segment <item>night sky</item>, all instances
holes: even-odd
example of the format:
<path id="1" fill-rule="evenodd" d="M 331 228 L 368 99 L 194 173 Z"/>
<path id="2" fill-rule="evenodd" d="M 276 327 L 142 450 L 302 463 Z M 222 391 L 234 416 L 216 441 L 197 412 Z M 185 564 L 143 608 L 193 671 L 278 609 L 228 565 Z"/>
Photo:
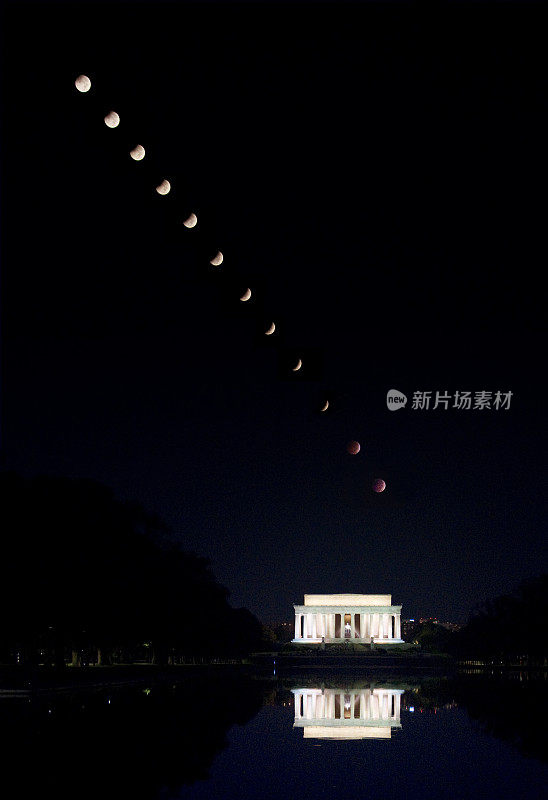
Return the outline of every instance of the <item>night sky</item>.
<path id="1" fill-rule="evenodd" d="M 304 593 L 390 593 L 408 615 L 464 620 L 473 605 L 547 569 L 543 524 L 543 427 L 545 362 L 541 284 L 546 262 L 547 64 L 542 4 L 449 4 L 434 11 L 412 4 L 99 4 L 16 4 L 2 6 L 2 366 L 1 467 L 27 475 L 49 474 L 96 479 L 163 516 L 185 547 L 209 557 L 234 606 L 245 605 L 264 621 L 291 618 Z M 412 410 L 414 391 L 513 391 L 510 409 Z M 386 409 L 389 388 L 405 392 L 408 406 L 395 412 Z M 74 81 L 81 72 L 93 81 L 89 94 L 76 92 Z M 108 130 L 102 118 L 113 109 L 122 117 L 119 129 Z M 127 155 L 138 142 L 147 150 L 141 163 Z M 188 231 L 181 223 L 192 211 L 198 215 L 198 227 Z M 173 190 L 162 198 L 153 189 L 165 177 Z M 370 490 L 378 476 L 388 484 L 382 495 Z M 220 269 L 208 264 L 219 248 L 225 256 Z M 355 457 L 345 451 L 349 439 L 362 443 Z M 274 318 L 278 327 L 272 338 L 262 334 Z M 248 285 L 254 293 L 247 304 L 238 300 Z M 298 356 L 304 360 L 300 373 L 290 371 Z"/>

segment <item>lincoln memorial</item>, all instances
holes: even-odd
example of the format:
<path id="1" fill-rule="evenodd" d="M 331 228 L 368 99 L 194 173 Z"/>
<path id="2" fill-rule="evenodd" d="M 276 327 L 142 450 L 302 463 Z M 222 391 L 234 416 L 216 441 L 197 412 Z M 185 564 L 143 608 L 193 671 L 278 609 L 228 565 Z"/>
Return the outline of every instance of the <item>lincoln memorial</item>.
<path id="1" fill-rule="evenodd" d="M 391 739 L 392 729 L 401 729 L 400 716 L 400 706 L 403 689 L 378 688 L 357 688 L 356 689 L 298 688 L 293 689 L 295 712 L 294 727 L 303 727 L 303 738 L 340 739 Z"/>
<path id="2" fill-rule="evenodd" d="M 400 624 L 401 606 L 392 605 L 390 595 L 335 594 L 333 595 L 304 595 L 304 605 L 294 605 L 295 613 L 295 634 L 294 643 L 319 644 L 323 641 L 332 642 L 355 641 L 387 645 L 403 643 Z"/>

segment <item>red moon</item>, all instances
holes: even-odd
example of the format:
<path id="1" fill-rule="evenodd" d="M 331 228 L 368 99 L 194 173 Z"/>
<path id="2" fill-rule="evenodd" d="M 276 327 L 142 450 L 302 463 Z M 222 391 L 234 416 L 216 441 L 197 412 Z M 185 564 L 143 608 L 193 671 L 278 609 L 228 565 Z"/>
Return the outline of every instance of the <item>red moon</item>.
<path id="1" fill-rule="evenodd" d="M 360 444 L 356 441 L 352 441 L 347 444 L 347 452 L 354 455 L 359 453 L 360 449 Z"/>
<path id="2" fill-rule="evenodd" d="M 380 479 L 376 479 L 373 484 L 373 490 L 378 493 L 382 492 L 386 489 L 386 484 L 384 480 Z"/>

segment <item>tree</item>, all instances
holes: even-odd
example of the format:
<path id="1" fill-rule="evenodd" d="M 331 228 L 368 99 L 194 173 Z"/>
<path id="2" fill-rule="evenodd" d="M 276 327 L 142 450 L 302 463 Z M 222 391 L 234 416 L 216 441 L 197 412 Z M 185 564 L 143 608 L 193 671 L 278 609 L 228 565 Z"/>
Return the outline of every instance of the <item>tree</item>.
<path id="1" fill-rule="evenodd" d="M 13 474 L 1 474 L 0 479 L 0 512 L 5 544 L 0 567 L 0 598 L 11 611 L 2 626 L 3 643 L 19 644 L 32 654 L 40 643 L 55 652 L 56 663 L 63 664 L 67 647 L 75 651 L 75 660 L 82 649 L 94 647 L 105 661 L 115 647 L 130 653 L 146 641 L 151 641 L 156 663 L 166 663 L 171 652 L 211 655 L 216 651 L 241 653 L 256 646 L 260 623 L 245 609 L 235 611 L 228 603 L 229 591 L 217 582 L 207 559 L 184 550 L 161 520 L 138 505 L 122 502 L 107 488 L 95 482 L 57 478 L 25 479 Z M 208 635 L 208 627 L 219 625 L 224 632 L 217 640 Z"/>

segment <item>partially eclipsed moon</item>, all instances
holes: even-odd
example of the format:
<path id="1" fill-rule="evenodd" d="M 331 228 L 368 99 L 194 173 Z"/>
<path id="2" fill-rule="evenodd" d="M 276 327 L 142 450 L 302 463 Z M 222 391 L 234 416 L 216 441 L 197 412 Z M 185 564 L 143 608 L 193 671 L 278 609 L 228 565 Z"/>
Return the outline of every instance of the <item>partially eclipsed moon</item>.
<path id="1" fill-rule="evenodd" d="M 157 193 L 161 195 L 167 195 L 171 189 L 171 185 L 169 181 L 164 179 L 156 188 Z"/>
<path id="2" fill-rule="evenodd" d="M 376 479 L 374 482 L 372 487 L 375 492 L 379 493 L 384 491 L 386 487 L 386 484 L 384 480 L 380 479 Z"/>
<path id="3" fill-rule="evenodd" d="M 197 222 L 197 216 L 193 213 L 191 213 L 189 217 L 183 222 L 183 225 L 188 228 L 192 228 L 196 226 Z"/>
<path id="4" fill-rule="evenodd" d="M 133 160 L 139 161 L 143 159 L 145 155 L 145 150 L 143 146 L 139 145 L 137 145 L 131 152 L 130 150 L 130 155 Z"/>
<path id="5" fill-rule="evenodd" d="M 352 441 L 347 444 L 347 452 L 354 455 L 359 453 L 361 448 L 359 442 L 355 441 Z"/>
<path id="6" fill-rule="evenodd" d="M 115 128 L 119 125 L 120 121 L 119 115 L 116 112 L 112 111 L 104 117 L 104 121 L 108 128 Z"/>
<path id="7" fill-rule="evenodd" d="M 75 81 L 75 85 L 78 91 L 82 93 L 85 93 L 89 91 L 91 87 L 91 82 L 89 78 L 85 75 L 80 75 Z"/>
<path id="8" fill-rule="evenodd" d="M 325 412 L 328 408 L 329 406 L 329 402 L 330 401 L 326 400 L 325 405 L 321 408 L 321 412 Z"/>
<path id="9" fill-rule="evenodd" d="M 299 358 L 296 366 L 292 368 L 292 371 L 297 371 L 301 369 L 302 365 L 302 360 Z"/>
<path id="10" fill-rule="evenodd" d="M 222 264 L 223 260 L 223 254 L 219 250 L 216 255 L 210 262 L 210 264 L 214 266 L 218 266 Z"/>
<path id="11" fill-rule="evenodd" d="M 244 302 L 248 301 L 251 297 L 251 290 L 248 288 L 244 294 L 240 298 L 241 301 Z"/>
<path id="12" fill-rule="evenodd" d="M 265 335 L 272 335 L 275 331 L 275 327 L 276 327 L 274 322 L 272 322 L 271 326 L 265 331 Z"/>

